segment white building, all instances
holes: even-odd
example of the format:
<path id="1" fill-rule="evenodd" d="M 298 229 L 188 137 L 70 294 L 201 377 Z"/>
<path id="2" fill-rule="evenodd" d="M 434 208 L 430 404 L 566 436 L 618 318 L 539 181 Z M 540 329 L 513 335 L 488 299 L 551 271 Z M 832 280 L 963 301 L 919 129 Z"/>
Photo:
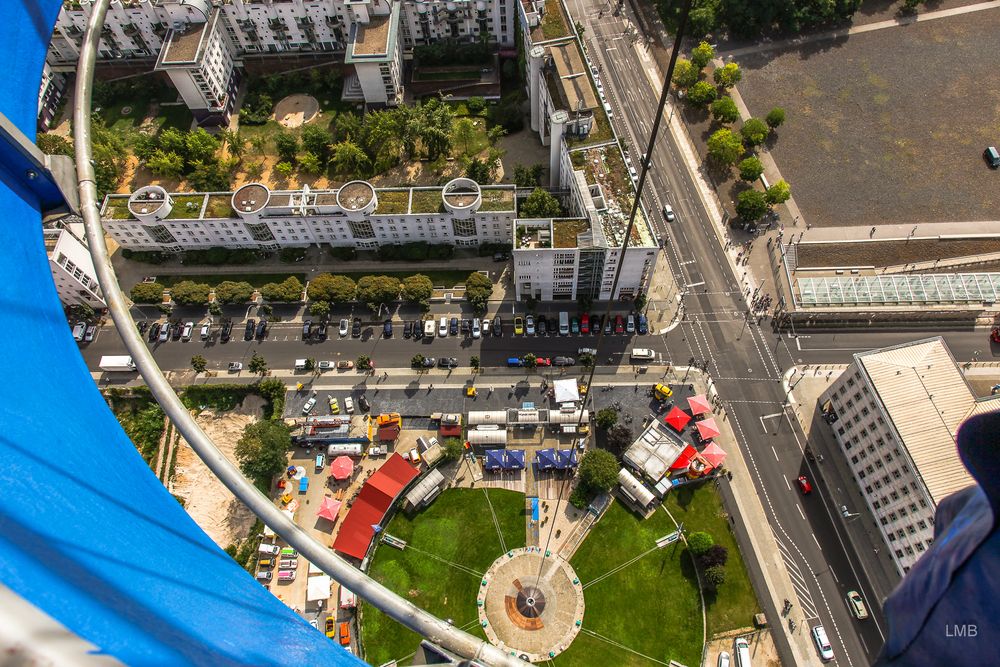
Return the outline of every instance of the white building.
<path id="1" fill-rule="evenodd" d="M 351 25 L 345 63 L 354 65 L 361 97 L 366 103 L 394 106 L 402 102 L 402 49 L 399 43 L 398 29 L 400 4 L 392 3 L 391 12 L 383 15 L 365 15 Z M 344 91 L 350 96 L 351 80 Z"/>
<path id="2" fill-rule="evenodd" d="M 960 461 L 956 448 L 956 437 L 960 424 L 973 414 L 1000 409 L 998 401 L 978 401 L 943 340 L 939 337 L 857 354 L 849 367 L 820 398 L 820 405 L 832 427 L 836 439 L 882 535 L 899 573 L 904 575 L 932 542 L 934 509 L 944 497 L 975 483 Z"/>
<path id="3" fill-rule="evenodd" d="M 62 303 L 67 306 L 85 304 L 95 309 L 103 309 L 106 305 L 97 278 L 88 247 L 82 239 L 85 238 L 82 223 L 71 224 L 43 229 L 45 245 L 54 282 Z"/>
<path id="4" fill-rule="evenodd" d="M 458 177 L 441 188 L 376 189 L 364 181 L 353 181 L 336 190 L 272 191 L 260 184 L 246 184 L 234 193 L 170 194 L 158 186 L 146 186 L 127 196 L 108 196 L 101 210 L 106 231 L 125 249 L 174 252 L 215 246 L 268 249 L 315 244 L 375 249 L 382 245 L 418 242 L 474 247 L 484 243 L 505 243 L 510 238 L 515 216 L 514 186 L 481 187 L 472 180 Z"/>
<path id="5" fill-rule="evenodd" d="M 223 32 L 219 9 L 212 9 L 207 16 L 197 15 L 201 20 L 176 22 L 167 34 L 155 66 L 155 71 L 165 71 L 198 123 L 226 123 L 234 107 L 238 89 L 238 79 L 232 56 L 232 48 Z"/>
<path id="6" fill-rule="evenodd" d="M 38 112 L 38 128 L 43 131 L 48 129 L 55 119 L 58 108 L 66 87 L 66 78 L 64 74 L 54 71 L 46 62 L 43 66 L 41 84 L 39 89 Z"/>

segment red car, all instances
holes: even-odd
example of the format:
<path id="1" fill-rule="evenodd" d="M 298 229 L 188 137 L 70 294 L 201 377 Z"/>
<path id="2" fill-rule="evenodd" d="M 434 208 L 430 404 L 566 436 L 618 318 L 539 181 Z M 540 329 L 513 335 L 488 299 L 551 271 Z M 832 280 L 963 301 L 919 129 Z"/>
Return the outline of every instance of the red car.
<path id="1" fill-rule="evenodd" d="M 994 327 L 991 331 L 990 340 L 994 343 L 1000 344 L 1000 327 Z"/>
<path id="2" fill-rule="evenodd" d="M 552 365 L 551 359 L 543 357 L 536 357 L 536 365 L 540 367 L 548 367 Z"/>
<path id="3" fill-rule="evenodd" d="M 615 333 L 620 335 L 624 333 L 624 322 L 622 317 L 623 316 L 619 315 L 615 317 Z"/>
<path id="4" fill-rule="evenodd" d="M 809 495 L 812 491 L 812 487 L 808 479 L 804 476 L 799 476 L 797 480 L 798 484 L 803 495 Z"/>
<path id="5" fill-rule="evenodd" d="M 589 316 L 587 313 L 583 313 L 581 317 L 580 330 L 582 334 L 590 334 L 590 329 Z"/>

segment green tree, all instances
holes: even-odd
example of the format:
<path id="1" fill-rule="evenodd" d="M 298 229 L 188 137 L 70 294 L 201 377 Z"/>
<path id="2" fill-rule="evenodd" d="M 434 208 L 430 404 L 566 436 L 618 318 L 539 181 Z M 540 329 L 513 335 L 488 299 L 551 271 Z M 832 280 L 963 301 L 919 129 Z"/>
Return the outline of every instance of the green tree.
<path id="1" fill-rule="evenodd" d="M 785 120 L 785 110 L 780 107 L 775 107 L 769 112 L 765 118 L 765 121 L 770 128 L 775 129 L 783 124 Z"/>
<path id="2" fill-rule="evenodd" d="M 163 285 L 156 282 L 140 282 L 133 286 L 130 291 L 130 297 L 133 302 L 138 303 L 159 303 L 162 301 Z"/>
<path id="3" fill-rule="evenodd" d="M 197 373 L 204 373 L 207 367 L 207 361 L 204 356 L 200 355 L 194 355 L 191 359 L 191 366 L 193 370 Z"/>
<path id="4" fill-rule="evenodd" d="M 699 81 L 689 88 L 686 99 L 689 103 L 699 108 L 704 108 L 714 101 L 718 94 L 716 88 L 707 82 L 703 81 Z"/>
<path id="5" fill-rule="evenodd" d="M 634 439 L 631 429 L 624 424 L 619 423 L 608 429 L 604 439 L 605 443 L 605 448 L 614 455 L 619 456 L 632 444 Z"/>
<path id="6" fill-rule="evenodd" d="M 264 492 L 269 492 L 272 479 L 287 467 L 287 452 L 292 446 L 288 427 L 280 421 L 260 420 L 246 426 L 234 449 L 234 453 L 242 472 L 249 478 Z"/>
<path id="7" fill-rule="evenodd" d="M 475 115 L 481 114 L 486 108 L 486 102 L 484 98 L 480 96 L 474 96 L 466 100 L 466 106 L 470 114 Z"/>
<path id="8" fill-rule="evenodd" d="M 558 199 L 545 190 L 536 187 L 534 191 L 520 203 L 519 217 L 526 218 L 546 218 L 559 217 L 562 213 L 562 208 Z"/>
<path id="9" fill-rule="evenodd" d="M 692 50 L 691 57 L 692 63 L 700 70 L 707 66 L 710 61 L 715 57 L 715 49 L 706 41 L 702 41 Z"/>
<path id="10" fill-rule="evenodd" d="M 466 288 L 465 297 L 476 314 L 481 315 L 486 312 L 487 305 L 493 289 L 493 284 L 489 277 L 478 272 L 474 272 L 466 279 L 465 286 Z"/>
<path id="11" fill-rule="evenodd" d="M 725 583 L 726 575 L 725 567 L 721 565 L 715 565 L 705 569 L 704 574 L 705 580 L 710 590 L 716 590 Z"/>
<path id="12" fill-rule="evenodd" d="M 676 62 L 672 79 L 674 84 L 679 88 L 686 90 L 698 82 L 700 70 L 689 60 L 682 58 L 678 58 Z"/>
<path id="13" fill-rule="evenodd" d="M 785 203 L 791 196 L 789 183 L 782 179 L 771 185 L 767 189 L 765 195 L 769 205 L 775 205 Z"/>
<path id="14" fill-rule="evenodd" d="M 298 152 L 299 146 L 298 140 L 295 135 L 282 131 L 274 135 L 275 146 L 279 161 L 293 163 Z"/>
<path id="15" fill-rule="evenodd" d="M 364 143 L 368 155 L 375 159 L 373 167 L 375 173 L 381 173 L 400 163 L 405 147 L 403 137 L 404 132 L 399 123 L 402 114 L 396 110 L 390 110 L 368 113 L 364 118 Z"/>
<path id="16" fill-rule="evenodd" d="M 355 143 L 351 141 L 343 141 L 333 146 L 331 161 L 336 172 L 343 175 L 350 174 L 363 174 L 368 172 L 371 163 L 367 154 Z"/>
<path id="17" fill-rule="evenodd" d="M 227 304 L 240 304 L 248 302 L 252 297 L 254 290 L 253 286 L 247 282 L 224 281 L 215 286 L 215 295 L 216 301 Z"/>
<path id="18" fill-rule="evenodd" d="M 101 119 L 99 115 L 95 114 L 92 121 L 91 141 L 92 145 L 92 157 L 95 174 L 95 184 L 99 198 L 115 190 L 123 176 L 128 153 L 126 144 L 121 135 L 108 129 Z"/>
<path id="19" fill-rule="evenodd" d="M 713 133 L 709 138 L 707 144 L 709 158 L 718 164 L 727 166 L 735 164 L 740 158 L 744 151 L 740 137 L 727 128 L 721 128 Z"/>
<path id="20" fill-rule="evenodd" d="M 615 456 L 603 449 L 589 449 L 580 460 L 578 469 L 579 483 L 589 490 L 593 494 L 612 489 L 617 483 L 618 474 L 620 466 Z"/>
<path id="21" fill-rule="evenodd" d="M 160 146 L 160 143 L 156 136 L 143 132 L 137 132 L 132 142 L 133 152 L 137 158 L 144 162 L 148 160 Z"/>
<path id="22" fill-rule="evenodd" d="M 737 198 L 736 209 L 737 214 L 744 220 L 750 222 L 754 222 L 760 219 L 768 211 L 768 204 L 765 194 L 754 189 L 749 189 L 740 193 Z"/>
<path id="23" fill-rule="evenodd" d="M 713 73 L 713 78 L 716 84 L 725 89 L 735 86 L 742 79 L 742 72 L 737 64 L 731 62 L 719 68 L 716 68 Z"/>
<path id="24" fill-rule="evenodd" d="M 512 180 L 517 187 L 525 188 L 538 186 L 541 182 L 541 178 L 544 172 L 544 165 L 539 164 L 529 166 L 523 165 L 515 165 L 513 171 Z"/>
<path id="25" fill-rule="evenodd" d="M 422 274 L 415 274 L 404 279 L 402 283 L 402 296 L 405 301 L 426 306 L 428 305 L 433 292 L 433 284 L 430 278 Z"/>
<path id="26" fill-rule="evenodd" d="M 186 158 L 188 157 L 187 146 L 186 133 L 179 129 L 175 128 L 168 128 L 160 132 L 158 139 L 159 148 L 165 152 L 171 152 L 176 153 Z"/>
<path id="27" fill-rule="evenodd" d="M 290 177 L 294 171 L 294 168 L 291 162 L 287 161 L 281 161 L 276 164 L 274 170 L 280 175 L 285 178 Z"/>
<path id="28" fill-rule="evenodd" d="M 466 169 L 465 176 L 481 184 L 486 184 L 492 182 L 493 178 L 490 168 L 487 162 L 477 157 L 469 160 Z"/>
<path id="29" fill-rule="evenodd" d="M 597 412 L 595 419 L 596 425 L 603 430 L 608 430 L 616 424 L 618 420 L 618 412 L 612 408 L 603 408 Z"/>
<path id="30" fill-rule="evenodd" d="M 313 317 L 317 317 L 321 319 L 326 319 L 329 315 L 330 311 L 330 307 L 329 303 L 322 301 L 312 302 L 309 308 L 309 312 Z"/>
<path id="31" fill-rule="evenodd" d="M 479 356 L 474 355 L 470 357 L 470 365 L 474 372 L 478 372 L 480 368 L 480 360 Z"/>
<path id="32" fill-rule="evenodd" d="M 392 303 L 398 298 L 401 285 L 397 278 L 390 276 L 364 276 L 357 282 L 357 299 L 367 305 L 369 309 L 377 312 L 382 305 Z"/>
<path id="33" fill-rule="evenodd" d="M 304 173 L 316 175 L 320 174 L 325 170 L 325 166 L 315 154 L 307 151 L 301 154 L 298 161 L 300 170 Z"/>
<path id="34" fill-rule="evenodd" d="M 248 363 L 247 368 L 249 372 L 262 376 L 266 374 L 268 370 L 268 364 L 261 354 L 255 351 Z"/>
<path id="35" fill-rule="evenodd" d="M 453 133 L 456 140 L 463 146 L 463 153 L 468 155 L 470 150 L 470 144 L 476 139 L 476 129 L 471 119 L 467 118 L 460 118 L 453 124 Z"/>
<path id="36" fill-rule="evenodd" d="M 220 136 L 225 143 L 230 156 L 238 161 L 241 161 L 246 152 L 248 143 L 246 139 L 238 130 L 234 131 L 227 129 L 222 131 Z"/>
<path id="37" fill-rule="evenodd" d="M 499 140 L 508 134 L 508 130 L 502 126 L 496 125 L 488 129 L 486 133 L 487 139 L 490 145 L 492 146 L 496 145 Z"/>
<path id="38" fill-rule="evenodd" d="M 196 283 L 190 280 L 185 280 L 174 285 L 171 289 L 171 299 L 175 302 L 182 305 L 205 305 L 208 301 L 210 290 L 210 286 L 203 283 Z"/>
<path id="39" fill-rule="evenodd" d="M 750 156 L 739 163 L 738 167 L 741 179 L 748 182 L 753 182 L 760 178 L 763 173 L 764 169 L 763 165 L 760 159 L 755 156 Z"/>
<path id="40" fill-rule="evenodd" d="M 357 292 L 357 286 L 354 280 L 344 275 L 334 275 L 327 273 L 321 273 L 311 280 L 308 287 L 308 298 L 312 301 L 322 301 L 341 304 L 355 300 Z"/>
<path id="41" fill-rule="evenodd" d="M 522 361 L 523 365 L 527 368 L 531 369 L 536 368 L 537 364 L 537 358 L 535 354 L 531 353 L 528 353 L 523 356 Z"/>
<path id="42" fill-rule="evenodd" d="M 705 35 L 711 32 L 716 26 L 717 22 L 716 9 L 715 5 L 709 4 L 694 8 L 690 11 L 689 18 L 690 33 L 692 36 Z"/>
<path id="43" fill-rule="evenodd" d="M 357 357 L 356 364 L 357 369 L 366 371 L 371 370 L 372 366 L 371 358 L 367 355 L 361 355 Z"/>
<path id="44" fill-rule="evenodd" d="M 204 163 L 198 160 L 191 163 L 191 170 L 188 176 L 188 182 L 196 191 L 225 191 L 230 189 L 233 170 L 235 164 L 231 161 L 217 161 L 213 159 Z"/>
<path id="45" fill-rule="evenodd" d="M 184 138 L 184 156 L 190 165 L 196 162 L 207 163 L 214 161 L 219 148 L 219 144 L 218 140 L 207 132 L 202 127 L 195 130 L 188 132 Z"/>
<path id="46" fill-rule="evenodd" d="M 594 355 L 590 353 L 585 353 L 578 356 L 577 361 L 583 368 L 588 369 L 592 368 L 595 365 L 596 359 Z"/>
<path id="47" fill-rule="evenodd" d="M 262 161 L 251 161 L 243 165 L 248 180 L 253 181 L 257 181 L 262 177 L 264 165 Z"/>
<path id="48" fill-rule="evenodd" d="M 687 537 L 687 545 L 692 554 L 697 557 L 707 552 L 714 544 L 714 539 L 709 533 L 701 531 L 691 533 Z"/>
<path id="49" fill-rule="evenodd" d="M 36 138 L 36 146 L 44 153 L 50 155 L 65 155 L 70 157 L 74 157 L 74 148 L 71 140 L 63 136 L 51 133 L 39 133 Z"/>
<path id="50" fill-rule="evenodd" d="M 636 294 L 633 300 L 634 309 L 637 311 L 642 311 L 647 303 L 648 297 L 646 293 L 642 292 Z"/>
<path id="51" fill-rule="evenodd" d="M 715 100 L 711 105 L 711 113 L 714 119 L 719 122 L 725 124 L 731 124 L 735 122 L 739 119 L 739 111 L 734 101 L 728 96 L 723 96 Z"/>
<path id="52" fill-rule="evenodd" d="M 424 355 L 420 354 L 415 354 L 411 359 L 411 367 L 416 368 L 422 368 L 424 363 L 425 359 Z"/>
<path id="53" fill-rule="evenodd" d="M 301 301 L 302 297 L 303 286 L 300 280 L 295 276 L 290 276 L 280 283 L 267 283 L 260 288 L 261 294 L 264 299 L 268 301 L 289 303 Z"/>
<path id="54" fill-rule="evenodd" d="M 332 137 L 328 131 L 319 125 L 306 125 L 303 129 L 301 135 L 301 143 L 305 152 L 312 153 L 321 164 L 325 164 L 330 157 Z"/>
<path id="55" fill-rule="evenodd" d="M 219 303 L 214 301 L 208 305 L 208 311 L 212 316 L 222 316 L 222 309 Z"/>
<path id="56" fill-rule="evenodd" d="M 740 131 L 746 145 L 750 147 L 754 147 L 764 143 L 771 130 L 766 123 L 756 118 L 749 118 L 743 125 Z"/>
<path id="57" fill-rule="evenodd" d="M 449 438 L 444 440 L 443 445 L 443 459 L 447 462 L 460 460 L 464 451 L 463 443 L 457 438 Z"/>

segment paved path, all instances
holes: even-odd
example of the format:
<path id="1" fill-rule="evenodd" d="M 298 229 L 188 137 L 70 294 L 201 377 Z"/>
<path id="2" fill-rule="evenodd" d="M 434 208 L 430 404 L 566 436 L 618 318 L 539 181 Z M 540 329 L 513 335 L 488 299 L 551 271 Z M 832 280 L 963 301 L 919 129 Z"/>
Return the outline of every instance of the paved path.
<path id="1" fill-rule="evenodd" d="M 943 10 L 926 12 L 910 16 L 846 28 L 837 29 L 796 38 L 781 40 L 720 52 L 719 56 L 725 58 L 737 57 L 748 54 L 774 50 L 783 50 L 819 41 L 842 38 L 857 34 L 875 31 L 975 12 L 1000 8 L 1000 0 L 991 0 L 986 2 Z"/>

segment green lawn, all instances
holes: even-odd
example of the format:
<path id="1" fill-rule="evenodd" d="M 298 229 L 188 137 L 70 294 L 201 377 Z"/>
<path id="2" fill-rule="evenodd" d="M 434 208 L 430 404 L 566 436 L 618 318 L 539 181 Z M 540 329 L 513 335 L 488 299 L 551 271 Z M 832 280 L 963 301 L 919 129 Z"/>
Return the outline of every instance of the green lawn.
<path id="1" fill-rule="evenodd" d="M 736 542 L 731 531 L 718 494 L 711 484 L 681 486 L 667 496 L 665 506 L 678 522 L 683 522 L 687 534 L 696 531 L 709 532 L 714 538 L 716 543 L 727 547 L 729 558 L 726 565 L 726 581 L 717 593 L 706 592 L 707 619 L 709 636 L 730 630 L 752 626 L 752 616 L 760 611 L 757 600 Z"/>
<path id="2" fill-rule="evenodd" d="M 583 628 L 613 640 L 637 652 L 665 662 L 676 660 L 687 665 L 699 665 L 702 648 L 702 626 L 701 605 L 693 564 L 681 544 L 651 553 L 621 571 L 585 589 L 586 609 Z M 641 520 L 616 501 L 592 530 L 571 561 L 583 585 L 654 546 L 656 539 L 673 531 L 676 527 L 664 511 L 657 511 L 649 519 Z M 653 665 L 649 660 L 581 632 L 567 651 L 556 658 L 559 666 L 622 665 Z"/>
<path id="3" fill-rule="evenodd" d="M 401 551 L 383 544 L 378 546 L 369 569 L 370 576 L 440 618 L 451 618 L 456 626 L 465 626 L 477 620 L 476 595 L 481 583 L 480 577 L 461 571 L 421 553 L 417 549 L 482 573 L 504 552 L 491 518 L 483 489 L 448 489 L 430 507 L 412 518 L 400 512 L 391 520 L 385 532 L 402 539 L 415 548 Z M 365 660 L 371 665 L 379 665 L 390 660 L 404 658 L 416 650 L 421 638 L 365 603 L 361 603 L 361 637 Z M 525 546 L 524 494 L 491 488 L 488 493 L 508 549 Z M 470 632 L 483 638 L 481 628 L 477 624 L 470 626 Z"/>

